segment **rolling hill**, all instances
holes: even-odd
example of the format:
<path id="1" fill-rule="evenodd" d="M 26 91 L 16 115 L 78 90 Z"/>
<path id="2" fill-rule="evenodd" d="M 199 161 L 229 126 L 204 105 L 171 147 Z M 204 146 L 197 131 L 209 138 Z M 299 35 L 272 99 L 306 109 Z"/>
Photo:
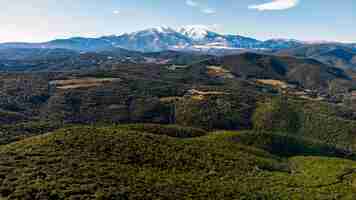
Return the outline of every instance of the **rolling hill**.
<path id="1" fill-rule="evenodd" d="M 351 85 L 353 84 L 350 77 L 348 76 L 346 72 L 341 69 L 324 64 L 316 60 L 312 59 L 298 58 L 286 56 L 276 56 L 263 54 L 249 53 L 242 53 L 244 54 L 225 56 L 215 59 L 215 61 L 206 61 L 206 65 L 218 65 L 222 66 L 238 77 L 260 79 L 271 79 L 282 80 L 299 85 L 305 88 L 314 89 L 324 89 L 328 87 L 330 82 L 333 81 L 347 82 Z"/>
<path id="2" fill-rule="evenodd" d="M 353 199 L 355 195 L 355 172 L 356 162 L 339 158 L 331 158 L 312 156 L 300 156 L 280 157 L 263 150 L 252 147 L 238 141 L 246 135 L 236 132 L 229 132 L 211 133 L 205 136 L 185 139 L 164 136 L 175 129 L 168 129 L 159 134 L 153 129 L 148 128 L 143 131 L 137 131 L 135 127 L 80 127 L 63 129 L 38 137 L 28 139 L 0 147 L 0 171 L 2 184 L 0 188 L 0 197 L 10 199 L 71 199 L 75 198 L 94 199 L 253 199 L 302 199 L 306 198 L 319 199 Z"/>
<path id="3" fill-rule="evenodd" d="M 319 61 L 334 67 L 345 69 L 356 69 L 356 52 L 353 48 L 340 44 L 322 44 L 318 45 L 308 45 L 300 47 L 282 50 L 278 52 L 278 55 L 286 55 L 300 57 L 317 59 Z"/>
<path id="4" fill-rule="evenodd" d="M 331 98 L 320 99 L 317 93 L 337 86 L 343 88 L 341 95 L 343 101 L 352 89 L 353 81 L 345 70 L 328 65 L 314 59 L 251 53 L 223 56 L 215 56 L 196 53 L 169 51 L 145 53 L 116 48 L 98 52 L 81 52 L 59 49 L 22 49 L 11 49 L 12 60 L 1 60 L 3 71 L 0 76 L 0 199 L 23 199 L 27 200 L 58 199 L 254 199 L 354 199 L 356 192 L 356 149 L 355 130 L 356 110 L 345 101 L 333 102 Z M 297 86 L 284 90 L 268 82 Z M 305 96 L 307 90 L 316 90 L 316 96 Z M 3 58 L 9 58 L 5 50 Z"/>

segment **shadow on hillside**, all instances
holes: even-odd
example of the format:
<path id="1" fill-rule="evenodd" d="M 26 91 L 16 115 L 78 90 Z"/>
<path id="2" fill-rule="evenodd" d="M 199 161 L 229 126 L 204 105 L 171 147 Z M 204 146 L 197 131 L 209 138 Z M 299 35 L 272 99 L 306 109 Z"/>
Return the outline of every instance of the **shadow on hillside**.
<path id="1" fill-rule="evenodd" d="M 305 156 L 317 156 L 336 157 L 353 160 L 356 160 L 356 156 L 354 152 L 323 143 L 319 141 L 301 137 L 302 136 L 296 136 L 285 134 L 280 134 L 265 132 L 258 133 L 250 131 L 247 131 L 238 136 L 234 136 L 229 138 L 229 140 L 251 146 L 254 146 L 258 148 L 261 148 L 271 153 L 282 157 Z"/>

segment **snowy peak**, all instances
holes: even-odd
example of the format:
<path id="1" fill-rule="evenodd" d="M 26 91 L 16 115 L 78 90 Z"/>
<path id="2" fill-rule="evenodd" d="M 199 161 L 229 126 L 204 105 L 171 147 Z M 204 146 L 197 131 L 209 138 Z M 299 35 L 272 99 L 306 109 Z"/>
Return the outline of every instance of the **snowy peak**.
<path id="1" fill-rule="evenodd" d="M 161 27 L 156 27 L 143 30 L 135 32 L 128 34 L 127 35 L 135 36 L 140 35 L 148 35 L 152 34 L 150 35 L 165 34 L 176 34 L 176 31 L 174 29 L 167 27 L 163 27 L 163 26 Z"/>
<path id="2" fill-rule="evenodd" d="M 192 25 L 183 27 L 177 29 L 178 32 L 194 40 L 201 40 L 205 38 L 210 34 L 208 33 L 212 33 L 213 31 L 211 27 L 203 25 Z"/>
<path id="3" fill-rule="evenodd" d="M 175 33 L 176 31 L 172 28 L 164 26 L 159 26 L 161 27 L 156 27 L 149 29 L 146 30 L 159 33 Z"/>
<path id="4" fill-rule="evenodd" d="M 115 43 L 118 47 L 123 48 L 130 50 L 148 52 L 161 51 L 168 50 L 176 48 L 184 48 L 191 45 L 191 39 L 179 33 L 172 28 L 166 27 L 156 27 L 143 30 L 128 34 L 125 34 L 116 38 L 112 38 L 115 40 Z"/>

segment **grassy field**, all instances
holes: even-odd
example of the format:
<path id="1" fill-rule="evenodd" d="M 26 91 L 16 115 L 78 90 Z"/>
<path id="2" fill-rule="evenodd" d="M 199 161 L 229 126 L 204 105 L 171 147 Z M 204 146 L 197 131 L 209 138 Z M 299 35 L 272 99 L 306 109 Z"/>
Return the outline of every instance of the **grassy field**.
<path id="1" fill-rule="evenodd" d="M 262 146 L 248 143 L 246 139 L 250 133 L 242 132 L 220 132 L 206 133 L 198 129 L 185 128 L 174 126 L 137 125 L 108 126 L 99 127 L 87 126 L 64 128 L 45 135 L 37 136 L 0 147 L 0 196 L 4 199 L 140 199 L 356 199 L 356 162 L 351 160 L 338 157 L 328 157 L 297 154 L 279 155 Z"/>

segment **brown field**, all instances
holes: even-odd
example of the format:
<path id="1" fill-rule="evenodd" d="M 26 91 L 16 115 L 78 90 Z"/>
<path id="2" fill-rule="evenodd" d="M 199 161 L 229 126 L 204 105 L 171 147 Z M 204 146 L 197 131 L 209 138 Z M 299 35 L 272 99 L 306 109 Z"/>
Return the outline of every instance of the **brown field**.
<path id="1" fill-rule="evenodd" d="M 214 91 L 201 91 L 194 89 L 190 89 L 192 90 L 189 90 L 190 95 L 191 93 L 191 98 L 194 100 L 201 101 L 205 99 L 206 99 L 206 97 L 213 95 L 229 95 L 229 93 Z"/>
<path id="2" fill-rule="evenodd" d="M 223 67 L 213 66 L 207 66 L 208 71 L 207 72 L 208 75 L 211 76 L 217 77 L 230 78 L 234 78 L 234 76 L 231 72 L 227 70 L 222 68 Z"/>
<path id="3" fill-rule="evenodd" d="M 255 82 L 267 85 L 270 85 L 274 87 L 287 88 L 288 86 L 288 84 L 284 82 L 279 80 L 269 79 L 259 79 Z"/>
<path id="4" fill-rule="evenodd" d="M 102 79 L 96 78 L 80 78 L 82 79 L 77 79 L 59 80 L 52 81 L 51 80 L 50 85 L 52 85 L 59 89 L 71 89 L 82 88 L 95 87 L 100 86 L 106 83 L 112 83 L 110 82 L 120 81 L 120 79 L 116 78 L 100 78 Z"/>
<path id="5" fill-rule="evenodd" d="M 230 94 L 225 92 L 211 91 L 207 91 L 207 92 L 194 89 L 190 89 L 192 90 L 189 90 L 189 93 L 193 95 L 204 95 L 202 96 L 209 95 L 226 95 Z"/>

